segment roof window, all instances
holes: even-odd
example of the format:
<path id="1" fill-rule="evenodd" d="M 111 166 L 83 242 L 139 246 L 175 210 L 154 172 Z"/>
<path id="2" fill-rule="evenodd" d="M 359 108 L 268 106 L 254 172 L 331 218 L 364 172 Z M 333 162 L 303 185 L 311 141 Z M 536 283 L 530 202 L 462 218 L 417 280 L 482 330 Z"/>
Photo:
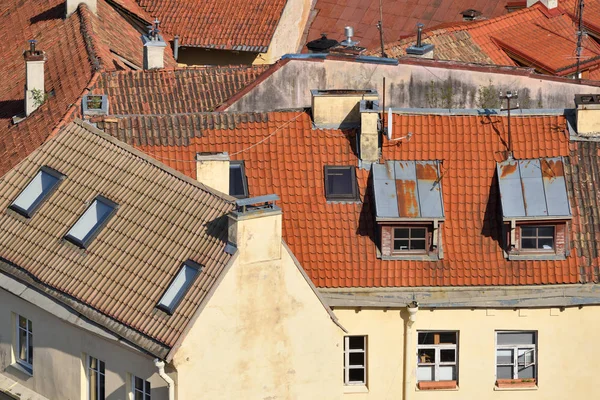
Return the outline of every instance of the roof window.
<path id="1" fill-rule="evenodd" d="M 43 166 L 20 194 L 9 207 L 13 210 L 27 218 L 31 218 L 34 213 L 48 196 L 57 188 L 59 184 L 65 177 L 63 174 L 49 167 Z"/>
<path id="2" fill-rule="evenodd" d="M 97 196 L 93 202 L 70 230 L 65 237 L 68 240 L 80 247 L 86 248 L 92 240 L 115 212 L 118 207 L 118 205 L 102 196 Z"/>
<path id="3" fill-rule="evenodd" d="M 183 263 L 181 268 L 158 303 L 157 307 L 171 315 L 185 294 L 189 289 L 193 283 L 196 277 L 203 267 L 190 259 Z"/>
<path id="4" fill-rule="evenodd" d="M 325 176 L 325 193 L 327 201 L 354 201 L 358 200 L 355 168 L 351 166 L 325 166 L 324 172 Z"/>
<path id="5" fill-rule="evenodd" d="M 83 114 L 85 116 L 104 115 L 108 115 L 108 99 L 107 95 L 91 94 L 83 96 L 82 102 Z"/>
<path id="6" fill-rule="evenodd" d="M 249 195 L 246 175 L 245 174 L 245 169 L 243 161 L 231 161 L 229 171 L 229 194 L 234 197 L 239 198 L 247 198 Z"/>

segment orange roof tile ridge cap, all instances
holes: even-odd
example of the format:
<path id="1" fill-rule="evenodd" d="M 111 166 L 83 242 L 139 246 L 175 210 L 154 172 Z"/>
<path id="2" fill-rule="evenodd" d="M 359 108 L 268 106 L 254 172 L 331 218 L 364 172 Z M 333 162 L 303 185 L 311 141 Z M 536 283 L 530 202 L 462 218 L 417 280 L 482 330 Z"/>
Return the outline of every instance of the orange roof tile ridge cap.
<path id="1" fill-rule="evenodd" d="M 176 170 L 164 164 L 147 154 L 109 135 L 90 124 L 76 117 L 71 124 L 75 124 L 91 133 L 96 135 L 115 146 L 131 154 L 181 180 L 186 183 L 190 184 L 220 199 L 224 202 L 233 205 L 237 199 L 227 194 L 218 191 L 204 184 L 187 176 Z M 67 129 L 68 125 L 63 129 Z"/>
<path id="2" fill-rule="evenodd" d="M 101 70 L 104 67 L 103 60 L 98 56 L 97 49 L 99 45 L 93 31 L 91 18 L 93 18 L 91 11 L 85 3 L 80 3 L 77 9 L 78 14 L 81 20 L 81 32 L 89 58 L 93 68 L 94 72 Z"/>

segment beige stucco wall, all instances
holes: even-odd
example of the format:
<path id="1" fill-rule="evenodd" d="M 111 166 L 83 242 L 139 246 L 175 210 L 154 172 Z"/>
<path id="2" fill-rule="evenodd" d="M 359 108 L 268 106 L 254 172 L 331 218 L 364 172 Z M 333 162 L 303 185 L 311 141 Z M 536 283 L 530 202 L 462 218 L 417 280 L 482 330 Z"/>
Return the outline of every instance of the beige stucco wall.
<path id="1" fill-rule="evenodd" d="M 152 399 L 166 400 L 168 395 L 164 380 L 158 376 L 151 357 L 129 347 L 85 330 L 65 321 L 1 288 L 0 291 L 0 373 L 30 389 L 50 399 L 59 400 L 85 399 L 87 389 L 82 362 L 82 354 L 88 354 L 105 361 L 106 375 L 106 400 L 127 400 L 128 374 L 133 374 L 150 380 L 152 388 Z M 33 376 L 29 376 L 11 366 L 14 361 L 13 344 L 15 333 L 14 314 L 19 314 L 31 320 L 33 327 Z M 65 309 L 55 305 L 54 309 L 65 315 Z M 70 319 L 76 323 L 82 322 L 74 315 Z"/>
<path id="2" fill-rule="evenodd" d="M 281 258 L 268 261 L 245 264 L 238 258 L 227 273 L 174 356 L 173 363 L 178 371 L 178 395 L 180 399 L 296 399 L 337 399 L 341 397 L 342 386 L 340 365 L 343 331 L 333 323 L 329 315 L 296 266 L 287 250 L 282 247 Z"/>
<path id="3" fill-rule="evenodd" d="M 361 121 L 361 116 L 359 110 L 360 100 L 378 100 L 378 96 L 375 92 L 374 94 L 322 95 L 313 95 L 312 98 L 311 108 L 313 113 L 313 118 L 315 125 L 325 127 L 359 125 Z"/>
<path id="4" fill-rule="evenodd" d="M 596 106 L 593 107 L 577 109 L 577 132 L 581 135 L 600 135 L 600 107 Z"/>
<path id="5" fill-rule="evenodd" d="M 513 310 L 486 309 L 466 310 L 420 310 L 413 326 L 413 344 L 411 348 L 410 369 L 412 382 L 409 386 L 409 398 L 417 400 L 440 399 L 580 399 L 593 398 L 597 392 L 596 382 L 600 368 L 597 361 L 600 356 L 600 349 L 595 345 L 600 306 L 586 306 L 582 308 L 568 308 L 563 311 L 548 308 Z M 368 335 L 368 393 L 352 393 L 344 396 L 353 400 L 370 399 L 402 399 L 403 377 L 403 349 L 406 312 L 398 310 L 373 310 L 335 309 L 335 313 L 351 335 Z M 415 371 L 416 365 L 416 334 L 417 330 L 459 330 L 458 381 L 459 390 L 441 391 L 420 391 L 416 389 Z M 538 387 L 533 390 L 495 390 L 495 330 L 532 330 L 538 333 Z"/>

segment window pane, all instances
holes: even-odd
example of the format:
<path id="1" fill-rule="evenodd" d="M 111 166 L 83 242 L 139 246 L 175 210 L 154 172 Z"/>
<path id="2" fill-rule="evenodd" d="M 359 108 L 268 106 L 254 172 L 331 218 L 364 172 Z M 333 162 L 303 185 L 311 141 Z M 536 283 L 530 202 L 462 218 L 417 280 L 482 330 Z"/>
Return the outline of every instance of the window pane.
<path id="1" fill-rule="evenodd" d="M 412 228 L 411 231 L 411 237 L 414 238 L 419 238 L 424 239 L 426 234 L 426 229 L 424 228 Z"/>
<path id="2" fill-rule="evenodd" d="M 417 369 L 417 380 L 420 381 L 432 381 L 433 379 L 434 371 L 434 367 L 432 366 L 419 366 Z"/>
<path id="3" fill-rule="evenodd" d="M 412 239 L 411 242 L 410 249 L 413 250 L 424 250 L 425 248 L 425 240 L 416 239 L 418 240 Z"/>
<path id="4" fill-rule="evenodd" d="M 456 380 L 456 372 L 455 374 L 456 369 L 455 366 L 440 366 L 439 369 L 439 375 L 438 380 Z"/>
<path id="5" fill-rule="evenodd" d="M 409 236 L 409 229 L 405 228 L 395 228 L 394 231 L 394 237 L 397 238 L 408 238 Z"/>
<path id="6" fill-rule="evenodd" d="M 135 400 L 144 400 L 143 396 L 143 392 L 139 391 L 136 391 L 135 394 Z"/>
<path id="7" fill-rule="evenodd" d="M 151 386 L 149 381 L 145 381 L 145 387 L 146 399 L 148 400 L 150 398 Z"/>
<path id="8" fill-rule="evenodd" d="M 526 368 L 519 368 L 518 371 L 518 378 L 523 379 L 528 379 L 526 378 L 533 379 L 535 376 L 535 365 L 534 367 L 533 365 Z"/>
<path id="9" fill-rule="evenodd" d="M 97 377 L 96 372 L 92 371 L 90 371 L 89 382 L 90 386 L 90 390 L 89 394 L 90 396 L 90 400 L 98 400 L 98 395 L 97 397 L 98 392 Z"/>
<path id="10" fill-rule="evenodd" d="M 365 365 L 364 358 L 364 353 L 360 352 L 361 353 L 350 353 L 349 356 L 349 366 L 363 366 Z"/>
<path id="11" fill-rule="evenodd" d="M 409 248 L 409 241 L 407 240 L 395 240 L 394 243 L 394 249 L 397 250 L 408 250 Z"/>
<path id="12" fill-rule="evenodd" d="M 535 332 L 507 332 L 503 333 L 497 333 L 497 343 L 500 345 L 507 345 L 530 344 L 535 344 Z"/>
<path id="13" fill-rule="evenodd" d="M 554 235 L 554 227 L 552 226 L 543 226 L 538 228 L 538 236 L 543 237 L 553 237 Z"/>
<path id="14" fill-rule="evenodd" d="M 104 400 L 105 398 L 105 379 L 104 375 L 100 375 L 99 378 L 99 400 Z"/>
<path id="15" fill-rule="evenodd" d="M 244 189 L 244 176 L 241 164 L 231 164 L 229 172 L 230 172 L 229 191 L 229 195 L 237 197 L 243 197 L 248 196 Z"/>
<path id="16" fill-rule="evenodd" d="M 20 328 L 18 331 L 19 331 L 19 359 L 23 361 L 28 362 L 27 351 L 27 332 L 23 329 Z"/>
<path id="17" fill-rule="evenodd" d="M 23 328 L 27 328 L 27 319 L 21 316 L 19 316 L 19 326 Z"/>
<path id="18" fill-rule="evenodd" d="M 96 370 L 97 368 L 97 359 L 96 359 L 93 357 L 89 357 L 89 365 L 92 369 Z"/>
<path id="19" fill-rule="evenodd" d="M 364 349 L 364 337 L 362 336 L 351 336 L 347 339 L 349 339 L 349 349 Z"/>
<path id="20" fill-rule="evenodd" d="M 498 349 L 497 352 L 497 364 L 513 364 L 513 350 L 509 349 Z"/>
<path id="21" fill-rule="evenodd" d="M 353 189 L 351 178 L 351 173 L 350 169 L 336 169 L 334 170 L 330 170 L 328 180 L 329 190 L 329 194 L 340 195 L 352 195 L 353 193 L 352 189 Z"/>
<path id="22" fill-rule="evenodd" d="M 521 229 L 521 236 L 524 237 L 535 237 L 536 235 L 537 230 L 535 227 L 529 226 L 522 226 Z"/>
<path id="23" fill-rule="evenodd" d="M 538 241 L 538 247 L 539 249 L 548 250 L 552 250 L 554 247 L 554 242 L 553 238 L 539 238 Z"/>
<path id="24" fill-rule="evenodd" d="M 456 344 L 457 342 L 457 336 L 456 332 L 444 332 L 439 334 L 440 336 L 440 343 L 443 344 Z"/>
<path id="25" fill-rule="evenodd" d="M 517 358 L 517 362 L 519 366 L 527 366 L 532 364 L 535 362 L 534 357 L 534 351 L 531 349 L 518 349 Z"/>
<path id="26" fill-rule="evenodd" d="M 52 189 L 59 182 L 59 178 L 58 178 L 43 171 L 39 171 L 37 175 L 33 179 L 12 204 L 28 212 L 30 212 L 36 205 L 40 203 L 43 199 Z"/>
<path id="27" fill-rule="evenodd" d="M 420 365 L 422 363 L 435 363 L 435 349 L 420 349 L 418 353 L 419 361 Z"/>
<path id="28" fill-rule="evenodd" d="M 28 355 L 27 362 L 31 365 L 33 364 L 32 360 L 33 352 L 33 334 L 31 333 L 29 333 L 29 338 Z"/>
<path id="29" fill-rule="evenodd" d="M 143 380 L 137 377 L 135 377 L 135 389 L 144 391 L 143 390 L 144 388 L 143 382 L 144 384 Z"/>
<path id="30" fill-rule="evenodd" d="M 440 361 L 443 362 L 455 362 L 455 351 L 452 349 L 441 349 L 440 352 Z"/>
<path id="31" fill-rule="evenodd" d="M 535 249 L 537 248 L 537 244 L 536 239 L 530 239 L 522 238 L 521 243 L 522 248 L 525 249 Z"/>
<path id="32" fill-rule="evenodd" d="M 497 379 L 513 379 L 513 367 L 511 366 L 498 366 L 497 369 Z"/>
<path id="33" fill-rule="evenodd" d="M 172 311 L 182 297 L 191 285 L 199 271 L 196 267 L 184 264 L 171 284 L 159 302 L 160 305 Z"/>
<path id="34" fill-rule="evenodd" d="M 96 229 L 101 225 L 114 209 L 112 206 L 97 199 L 95 199 L 91 205 L 71 229 L 67 235 L 82 243 L 93 234 Z"/>
<path id="35" fill-rule="evenodd" d="M 349 381 L 352 382 L 364 382 L 365 380 L 365 372 L 363 368 L 358 369 L 350 368 L 349 371 Z"/>
<path id="36" fill-rule="evenodd" d="M 434 342 L 434 333 L 432 332 L 419 332 L 418 335 L 418 344 L 422 345 L 423 344 L 433 344 Z"/>
<path id="37" fill-rule="evenodd" d="M 99 370 L 103 375 L 105 371 L 105 363 L 103 361 L 99 361 Z"/>

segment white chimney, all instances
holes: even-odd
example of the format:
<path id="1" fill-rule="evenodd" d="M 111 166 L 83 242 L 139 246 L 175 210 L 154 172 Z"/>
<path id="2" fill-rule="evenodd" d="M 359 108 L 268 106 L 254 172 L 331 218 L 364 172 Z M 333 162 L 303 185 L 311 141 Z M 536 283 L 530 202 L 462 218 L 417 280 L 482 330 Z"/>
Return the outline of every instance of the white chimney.
<path id="1" fill-rule="evenodd" d="M 143 61 L 144 65 L 144 69 L 159 69 L 164 68 L 164 51 L 167 45 L 163 38 L 159 33 L 159 22 L 156 18 L 153 25 L 149 27 L 149 33 L 142 36 L 142 39 L 144 47 L 144 56 Z"/>
<path id="2" fill-rule="evenodd" d="M 46 56 L 44 52 L 36 49 L 36 40 L 30 40 L 30 49 L 24 52 L 24 56 L 26 67 L 25 100 L 25 115 L 28 116 L 40 106 L 45 100 L 45 92 L 44 65 L 46 60 Z"/>
<path id="3" fill-rule="evenodd" d="M 86 4 L 88 8 L 89 8 L 91 12 L 97 15 L 97 0 L 66 0 L 66 17 L 68 18 L 71 14 L 75 12 L 80 4 Z"/>
<path id="4" fill-rule="evenodd" d="M 227 153 L 212 153 L 204 154 L 200 153 L 196 155 L 197 167 L 197 181 L 198 181 L 214 189 L 226 194 L 229 194 L 230 169 L 230 160 Z"/>
<path id="5" fill-rule="evenodd" d="M 579 94 L 575 96 L 576 114 L 576 124 L 577 134 L 580 136 L 600 136 L 600 95 L 594 94 Z"/>
<path id="6" fill-rule="evenodd" d="M 558 5 L 558 0 L 527 0 L 527 7 L 531 7 L 533 5 L 538 2 L 540 2 L 546 6 L 546 8 L 551 9 L 556 8 Z"/>
<path id="7" fill-rule="evenodd" d="M 368 163 L 373 163 L 378 161 L 380 156 L 379 123 L 379 112 L 380 114 L 379 102 L 375 100 L 360 100 L 360 109 L 361 124 L 358 144 L 359 146 L 359 155 L 361 162 Z"/>

